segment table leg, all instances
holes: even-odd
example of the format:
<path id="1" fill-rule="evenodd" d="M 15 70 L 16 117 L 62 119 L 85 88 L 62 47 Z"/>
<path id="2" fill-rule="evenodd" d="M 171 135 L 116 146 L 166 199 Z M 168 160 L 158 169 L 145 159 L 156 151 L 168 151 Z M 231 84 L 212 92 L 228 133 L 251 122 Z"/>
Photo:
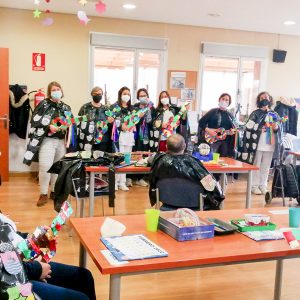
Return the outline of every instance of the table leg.
<path id="1" fill-rule="evenodd" d="M 79 266 L 85 268 L 86 268 L 87 262 L 87 254 L 85 249 L 83 245 L 80 242 L 79 257 Z"/>
<path id="2" fill-rule="evenodd" d="M 115 275 L 110 275 L 110 285 L 109 296 L 109 300 L 120 300 L 120 290 L 121 278 L 120 274 L 113 274 Z"/>
<path id="3" fill-rule="evenodd" d="M 93 217 L 94 213 L 94 202 L 95 186 L 95 174 L 94 172 L 90 172 L 90 180 L 89 197 L 89 217 Z"/>
<path id="4" fill-rule="evenodd" d="M 251 170 L 249 171 L 248 172 L 247 188 L 246 203 L 246 208 L 251 208 L 251 195 L 252 179 L 252 172 Z"/>
<path id="5" fill-rule="evenodd" d="M 283 263 L 283 259 L 278 259 L 276 263 L 276 275 L 275 279 L 274 296 L 274 300 L 279 300 L 281 299 L 281 295 L 282 279 Z"/>

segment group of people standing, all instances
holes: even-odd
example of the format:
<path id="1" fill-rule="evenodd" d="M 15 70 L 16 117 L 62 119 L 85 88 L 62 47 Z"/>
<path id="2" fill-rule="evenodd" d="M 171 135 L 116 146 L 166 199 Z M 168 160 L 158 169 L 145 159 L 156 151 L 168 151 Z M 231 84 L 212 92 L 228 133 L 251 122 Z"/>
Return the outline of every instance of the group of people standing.
<path id="1" fill-rule="evenodd" d="M 70 107 L 62 101 L 64 95 L 61 85 L 57 82 L 50 82 L 47 89 L 47 98 L 40 103 L 34 110 L 31 121 L 31 128 L 29 134 L 29 140 L 23 162 L 29 166 L 33 161 L 39 161 L 39 173 L 40 195 L 36 206 L 41 206 L 48 202 L 48 187 L 50 181 L 51 189 L 50 198 L 54 197 L 54 186 L 57 175 L 47 173 L 52 164 L 64 156 L 68 148 L 74 151 L 87 151 L 120 152 L 147 151 L 156 152 L 166 150 L 166 140 L 169 135 L 176 132 L 185 121 L 188 107 L 184 106 L 180 108 L 171 104 L 171 98 L 168 91 L 161 91 L 157 107 L 150 101 L 148 91 L 142 88 L 137 91 L 137 102 L 133 105 L 131 92 L 128 87 L 122 87 L 118 92 L 118 97 L 116 102 L 109 106 L 103 104 L 103 90 L 99 87 L 94 87 L 91 91 L 92 100 L 81 107 L 77 117 L 72 113 Z M 128 190 L 125 173 L 116 176 L 116 190 Z M 143 178 L 138 178 L 137 184 L 146 186 L 147 184 Z M 176 124 L 171 122 L 177 120 Z"/>
<path id="2" fill-rule="evenodd" d="M 268 193 L 267 185 L 269 170 L 271 165 L 272 159 L 278 159 L 280 154 L 281 136 L 281 119 L 277 113 L 272 110 L 273 102 L 272 96 L 267 92 L 260 92 L 256 99 L 256 104 L 257 108 L 250 115 L 243 126 L 239 126 L 239 124 L 232 114 L 227 110 L 231 103 L 231 96 L 226 93 L 222 94 L 219 98 L 218 108 L 211 109 L 199 120 L 198 138 L 200 142 L 205 140 L 205 136 L 217 137 L 226 131 L 226 137 L 216 141 L 211 144 L 212 151 L 219 153 L 221 157 L 233 157 L 243 162 L 259 166 L 259 170 L 253 172 L 253 176 L 252 193 L 258 195 Z M 239 129 L 241 132 L 238 134 Z"/>

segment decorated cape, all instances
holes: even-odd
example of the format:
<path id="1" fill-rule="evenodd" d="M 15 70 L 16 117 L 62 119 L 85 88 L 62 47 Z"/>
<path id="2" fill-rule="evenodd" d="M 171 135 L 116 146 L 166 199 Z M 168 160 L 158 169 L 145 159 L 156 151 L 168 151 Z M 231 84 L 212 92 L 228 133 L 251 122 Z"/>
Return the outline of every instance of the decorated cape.
<path id="1" fill-rule="evenodd" d="M 152 122 L 152 113 L 154 108 L 152 103 L 149 103 L 148 108 L 144 116 L 145 117 L 140 118 L 139 122 L 136 125 L 135 142 L 135 146 L 134 150 L 137 151 L 148 151 L 149 149 L 149 144 L 150 130 Z M 134 105 L 134 106 L 137 111 L 140 107 L 140 103 L 138 103 Z"/>
<path id="2" fill-rule="evenodd" d="M 185 178 L 198 183 L 202 188 L 204 196 L 205 201 L 209 208 L 219 209 L 220 203 L 225 199 L 219 185 L 212 176 L 206 169 L 199 160 L 187 154 L 177 155 L 173 155 L 166 153 L 158 153 L 154 158 L 151 168 L 151 171 L 149 177 L 150 186 L 149 191 L 150 202 L 152 206 L 156 203 L 156 187 L 158 179 L 169 178 Z M 215 185 L 214 189 L 210 192 L 203 179 L 208 177 L 207 176 L 212 178 Z"/>
<path id="3" fill-rule="evenodd" d="M 31 127 L 29 135 L 29 141 L 27 145 L 27 149 L 24 158 L 23 163 L 29 165 L 34 161 L 37 161 L 39 148 L 44 138 L 48 135 L 49 131 L 49 127 L 53 119 L 60 116 L 64 116 L 66 112 L 71 112 L 71 107 L 61 101 L 58 103 L 54 102 L 49 99 L 44 99 L 46 100 L 41 101 L 34 111 L 32 116 L 31 123 Z M 59 138 L 64 138 L 65 132 L 58 132 L 57 134 Z"/>
<path id="4" fill-rule="evenodd" d="M 278 122 L 279 128 L 277 132 L 273 132 L 271 128 L 274 140 L 275 148 L 273 158 L 279 158 L 280 152 L 281 130 L 281 126 L 279 123 L 280 117 L 273 111 L 268 112 L 261 109 L 257 109 L 251 113 L 247 122 L 246 122 L 244 134 L 239 146 L 237 158 L 239 160 L 253 165 L 255 157 L 260 136 L 262 132 L 263 127 L 271 127 L 265 121 L 266 117 L 269 113 L 276 115 Z"/>
<path id="5" fill-rule="evenodd" d="M 83 105 L 80 110 L 78 114 L 80 116 L 86 116 L 87 120 L 81 121 L 78 127 L 78 150 L 91 150 L 94 144 L 98 144 L 102 142 L 110 142 L 110 137 L 112 125 L 108 124 L 107 117 L 108 108 L 102 104 L 99 108 L 93 106 L 91 102 L 90 102 Z"/>
<path id="6" fill-rule="evenodd" d="M 27 277 L 26 271 L 19 255 L 17 251 L 12 242 L 13 237 L 17 235 L 13 228 L 10 224 L 2 222 L 0 217 L 0 279 L 0 299 L 7 300 L 18 300 L 16 299 L 32 300 L 37 299 L 34 295 L 32 291 L 32 286 Z"/>
<path id="7" fill-rule="evenodd" d="M 162 129 L 163 117 L 164 110 L 162 108 L 158 108 L 154 110 L 153 109 L 152 122 L 152 126 L 150 130 L 150 142 L 149 144 L 151 153 L 152 152 L 157 152 L 158 150 L 160 137 L 162 133 Z M 176 111 L 174 107 L 172 106 L 168 107 L 173 114 L 174 115 L 176 115 Z"/>

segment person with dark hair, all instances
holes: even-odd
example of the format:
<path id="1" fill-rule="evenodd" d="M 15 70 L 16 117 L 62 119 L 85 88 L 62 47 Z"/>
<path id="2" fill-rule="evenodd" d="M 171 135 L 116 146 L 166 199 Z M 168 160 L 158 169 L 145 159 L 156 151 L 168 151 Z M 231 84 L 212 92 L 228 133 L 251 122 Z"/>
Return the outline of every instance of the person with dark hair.
<path id="1" fill-rule="evenodd" d="M 155 155 L 152 162 L 150 158 L 151 170 L 149 177 L 150 186 L 149 193 L 150 202 L 152 206 L 156 204 L 156 191 L 158 180 L 169 178 L 170 179 L 174 178 L 174 183 L 177 178 L 187 179 L 199 185 L 204 195 L 204 210 L 220 209 L 220 204 L 225 198 L 218 183 L 210 173 L 206 169 L 199 160 L 188 154 L 184 153 L 186 146 L 184 138 L 179 134 L 175 134 L 168 137 L 166 144 L 167 149 L 167 153 L 160 152 Z M 182 207 L 188 207 L 189 203 L 186 203 L 186 200 L 182 199 Z"/>
<path id="2" fill-rule="evenodd" d="M 50 179 L 51 181 L 51 191 L 50 198 L 53 198 L 54 192 L 54 188 L 57 175 L 46 172 L 49 170 L 53 163 L 61 159 L 66 154 L 66 149 L 65 138 L 68 132 L 66 127 L 60 126 L 62 123 L 56 119 L 71 117 L 71 107 L 61 100 L 64 95 L 61 85 L 57 82 L 54 81 L 49 84 L 47 90 L 47 98 L 40 102 L 34 111 L 31 120 L 31 127 L 29 135 L 29 140 L 23 162 L 29 166 L 33 161 L 39 161 L 39 175 L 40 195 L 36 206 L 42 206 L 46 204 L 48 200 L 48 190 Z"/>
<path id="3" fill-rule="evenodd" d="M 234 130 L 236 127 L 234 117 L 227 109 L 231 103 L 231 97 L 228 93 L 224 93 L 220 95 L 218 105 L 220 107 L 212 109 L 205 114 L 199 121 L 198 130 L 198 138 L 199 144 L 202 142 L 207 142 L 211 144 L 212 151 L 215 153 L 220 153 L 220 156 L 223 157 L 229 156 L 230 157 L 234 156 L 234 140 L 235 142 Z M 222 136 L 222 132 L 226 132 L 228 133 Z"/>
<path id="4" fill-rule="evenodd" d="M 120 109 L 116 116 L 113 131 L 115 137 L 116 147 L 118 151 L 123 153 L 132 152 L 132 149 L 135 143 L 133 129 L 128 127 L 129 123 L 126 119 L 133 111 L 133 107 L 131 104 L 131 94 L 129 88 L 124 86 L 118 92 L 118 101 L 110 107 L 110 110 L 116 109 L 118 107 Z M 126 184 L 126 174 L 116 174 L 115 190 L 119 189 L 125 191 L 129 190 Z M 116 137 L 119 137 L 117 142 Z"/>
<path id="5" fill-rule="evenodd" d="M 135 145 L 133 151 L 149 151 L 149 140 L 150 130 L 152 122 L 152 114 L 154 109 L 153 104 L 150 100 L 148 91 L 144 88 L 140 88 L 137 92 L 137 98 L 138 102 L 134 106 L 134 110 L 143 110 L 149 108 L 145 112 L 140 114 L 140 121 L 136 124 L 135 139 Z M 146 187 L 148 184 L 145 179 L 145 176 L 141 175 L 136 175 L 137 180 L 135 184 Z"/>
<path id="6" fill-rule="evenodd" d="M 281 133 L 280 116 L 270 108 L 273 104 L 271 95 L 267 92 L 262 92 L 257 95 L 256 103 L 258 108 L 251 113 L 247 122 L 246 123 L 246 127 L 240 147 L 238 151 L 238 160 L 259 166 L 259 170 L 253 172 L 252 193 L 258 195 L 267 193 L 267 181 L 272 158 L 279 158 L 280 153 Z"/>
<path id="7" fill-rule="evenodd" d="M 53 262 L 45 263 L 38 258 L 32 261 L 22 263 L 27 277 L 32 286 L 32 291 L 43 300 L 50 300 L 54 299 L 61 300 L 94 300 L 96 299 L 93 275 L 89 270 L 80 267 Z M 28 233 L 22 233 L 18 231 L 15 223 L 6 216 L 0 213 L 0 227 L 6 226 L 8 233 L 7 231 L 5 238 L 8 240 L 0 242 L 9 242 L 13 244 L 17 244 L 27 237 Z M 9 277 L 3 276 L 0 280 L 9 280 Z M 16 276 L 10 275 L 15 279 Z M 4 228 L 2 228 L 2 233 L 4 232 Z"/>
<path id="8" fill-rule="evenodd" d="M 175 111 L 173 107 L 171 107 L 171 97 L 167 91 L 162 91 L 159 95 L 158 104 L 155 110 L 153 110 L 152 121 L 152 127 L 150 131 L 150 148 L 151 152 L 166 151 L 166 143 L 167 137 L 163 135 L 163 129 L 167 128 L 168 125 L 174 117 Z"/>
<path id="9" fill-rule="evenodd" d="M 114 118 L 110 116 L 106 116 L 105 112 L 109 109 L 101 103 L 103 96 L 103 89 L 97 86 L 91 90 L 92 101 L 85 104 L 80 108 L 78 115 L 87 117 L 86 119 L 81 121 L 78 127 L 78 146 L 79 150 L 99 150 L 105 152 L 112 152 L 112 144 L 111 137 L 112 123 L 114 122 Z"/>

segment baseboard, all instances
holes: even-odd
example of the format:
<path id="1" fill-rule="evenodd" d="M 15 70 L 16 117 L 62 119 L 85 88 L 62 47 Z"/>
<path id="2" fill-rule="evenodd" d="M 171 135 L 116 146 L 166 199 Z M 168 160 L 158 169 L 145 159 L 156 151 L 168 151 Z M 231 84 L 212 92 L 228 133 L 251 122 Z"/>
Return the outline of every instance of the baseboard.
<path id="1" fill-rule="evenodd" d="M 33 178 L 37 178 L 38 174 L 38 172 L 34 172 L 32 171 L 30 172 L 9 172 L 9 177 L 22 177 Z"/>

